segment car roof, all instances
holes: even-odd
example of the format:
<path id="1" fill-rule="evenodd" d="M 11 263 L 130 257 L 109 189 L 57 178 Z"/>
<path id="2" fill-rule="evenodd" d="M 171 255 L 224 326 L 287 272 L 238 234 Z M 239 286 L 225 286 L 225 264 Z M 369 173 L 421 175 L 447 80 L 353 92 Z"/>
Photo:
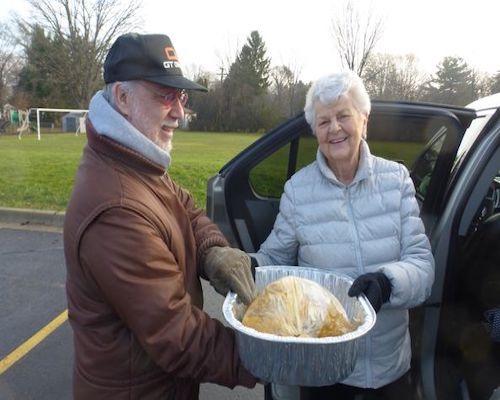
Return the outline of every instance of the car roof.
<path id="1" fill-rule="evenodd" d="M 464 130 L 468 128 L 472 121 L 478 116 L 474 109 L 464 107 L 431 103 L 400 101 L 394 101 L 372 100 L 372 111 L 370 114 L 370 120 L 373 124 L 376 115 L 385 115 L 393 116 L 395 121 L 398 116 L 405 116 L 405 118 L 422 119 L 436 117 L 442 117 L 454 119 L 462 126 Z M 220 169 L 219 174 L 224 175 L 230 170 L 232 165 L 237 162 L 243 157 L 245 153 L 259 147 L 259 154 L 266 153 L 267 149 L 271 152 L 276 146 L 276 137 L 275 133 L 279 133 L 278 141 L 284 143 L 290 141 L 290 135 L 286 132 L 293 131 L 300 133 L 303 128 L 309 129 L 309 126 L 305 120 L 303 111 L 294 117 L 289 119 L 276 127 L 242 151 Z"/>
<path id="2" fill-rule="evenodd" d="M 400 112 L 409 115 L 419 115 L 424 116 L 437 115 L 448 116 L 453 114 L 464 128 L 468 128 L 472 120 L 477 117 L 476 112 L 473 108 L 442 104 L 421 102 L 399 101 L 394 101 L 372 100 L 372 111 L 381 112 L 390 110 L 393 112 Z"/>
<path id="3" fill-rule="evenodd" d="M 480 110 L 496 108 L 500 108 L 500 93 L 496 93 L 479 99 L 467 105 L 467 108 L 471 108 L 476 110 Z"/>

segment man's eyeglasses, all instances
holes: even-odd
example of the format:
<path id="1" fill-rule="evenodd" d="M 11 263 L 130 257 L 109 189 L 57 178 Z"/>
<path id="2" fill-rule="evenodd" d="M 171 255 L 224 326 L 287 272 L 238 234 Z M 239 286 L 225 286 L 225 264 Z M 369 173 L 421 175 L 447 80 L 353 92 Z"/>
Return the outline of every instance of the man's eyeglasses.
<path id="1" fill-rule="evenodd" d="M 179 101 L 184 108 L 188 100 L 188 93 L 184 90 L 172 88 L 168 88 L 165 93 L 160 93 L 154 90 L 148 85 L 142 83 L 142 86 L 147 87 L 148 91 L 154 94 L 160 98 L 163 105 L 169 107 L 173 105 L 176 100 L 180 100 Z"/>

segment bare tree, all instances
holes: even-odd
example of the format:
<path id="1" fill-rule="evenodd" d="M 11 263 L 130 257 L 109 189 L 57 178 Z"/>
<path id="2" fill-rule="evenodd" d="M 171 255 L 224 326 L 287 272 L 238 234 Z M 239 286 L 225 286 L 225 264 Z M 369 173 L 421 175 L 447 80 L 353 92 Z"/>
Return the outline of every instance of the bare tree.
<path id="1" fill-rule="evenodd" d="M 215 54 L 218 60 L 218 65 L 217 70 L 215 73 L 217 82 L 220 84 L 225 80 L 229 72 L 231 65 L 234 63 L 238 56 L 242 45 L 238 40 L 234 40 L 232 37 L 228 39 L 225 50 L 216 50 Z"/>
<path id="2" fill-rule="evenodd" d="M 371 97 L 375 99 L 388 100 L 406 100 L 411 101 L 419 99 L 421 86 L 427 78 L 418 70 L 418 60 L 413 54 L 401 55 L 396 55 L 381 53 L 373 53 L 365 65 L 362 77 L 366 87 Z"/>
<path id="3" fill-rule="evenodd" d="M 382 34 L 383 24 L 383 19 L 375 17 L 371 7 L 364 16 L 355 7 L 352 0 L 345 0 L 341 11 L 333 18 L 332 22 L 333 34 L 342 66 L 356 72 L 361 76 L 367 61 L 371 53 Z"/>
<path id="4" fill-rule="evenodd" d="M 303 106 L 303 100 L 305 97 L 302 92 L 298 89 L 302 87 L 299 83 L 299 69 L 288 65 L 282 65 L 272 68 L 271 73 L 272 88 L 277 109 L 283 117 L 289 118 L 298 113 Z"/>
<path id="5" fill-rule="evenodd" d="M 0 24 L 0 105 L 3 105 L 7 100 L 10 94 L 10 90 L 14 84 L 16 74 L 19 68 L 18 56 L 16 53 L 17 47 L 15 38 L 10 31 L 6 24 Z"/>
<path id="6" fill-rule="evenodd" d="M 473 91 L 474 95 L 474 100 L 494 93 L 492 90 L 491 84 L 492 76 L 487 73 L 473 69 L 472 74 L 473 82 L 471 90 Z"/>
<path id="7" fill-rule="evenodd" d="M 487 82 L 487 85 L 489 89 L 489 94 L 491 94 L 500 93 L 500 70 L 490 76 Z"/>
<path id="8" fill-rule="evenodd" d="M 51 63 L 50 67 L 54 75 L 60 82 L 64 82 L 70 88 L 75 100 L 75 105 L 82 108 L 86 106 L 92 95 L 102 84 L 101 74 L 103 61 L 112 42 L 117 36 L 138 26 L 139 20 L 138 13 L 140 6 L 140 0 L 132 0 L 125 2 L 118 0 L 27 0 L 32 8 L 33 14 L 29 21 L 18 18 L 18 25 L 25 34 L 29 34 L 35 26 L 41 26 L 48 34 L 61 47 L 61 52 L 58 56 L 57 63 Z"/>

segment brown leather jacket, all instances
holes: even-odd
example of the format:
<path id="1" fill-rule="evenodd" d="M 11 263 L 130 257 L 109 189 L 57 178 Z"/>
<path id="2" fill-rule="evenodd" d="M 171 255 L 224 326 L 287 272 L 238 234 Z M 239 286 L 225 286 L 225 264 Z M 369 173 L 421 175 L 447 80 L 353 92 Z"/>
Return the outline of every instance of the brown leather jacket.
<path id="1" fill-rule="evenodd" d="M 218 229 L 194 203 L 192 197 L 171 180 L 162 168 L 135 152 L 104 136 L 98 136 L 88 122 L 88 140 L 76 178 L 75 186 L 66 214 L 64 230 L 64 243 L 67 271 L 67 293 L 69 318 L 74 334 L 75 361 L 73 390 L 75 399 L 95 400 L 102 399 L 198 399 L 199 382 L 210 382 L 232 387 L 238 384 L 253 388 L 256 380 L 241 366 L 233 332 L 203 312 L 203 298 L 199 276 L 203 274 L 200 268 L 200 259 L 206 249 L 215 245 L 226 246 L 227 242 Z"/>

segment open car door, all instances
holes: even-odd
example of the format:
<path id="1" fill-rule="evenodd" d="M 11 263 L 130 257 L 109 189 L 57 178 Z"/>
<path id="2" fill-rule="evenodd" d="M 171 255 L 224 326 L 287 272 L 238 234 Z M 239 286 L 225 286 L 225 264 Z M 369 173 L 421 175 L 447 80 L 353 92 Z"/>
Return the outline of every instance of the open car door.
<path id="1" fill-rule="evenodd" d="M 266 134 L 238 155 L 221 169 L 218 175 L 209 180 L 207 196 L 207 213 L 219 226 L 233 244 L 248 252 L 255 252 L 271 231 L 279 208 L 279 202 L 285 182 L 299 169 L 316 159 L 317 143 L 302 113 Z M 368 127 L 368 143 L 373 154 L 405 163 L 411 171 L 426 228 L 429 233 L 434 226 L 446 192 L 446 185 L 463 133 L 475 115 L 472 110 L 457 108 L 405 103 L 373 102 Z"/>
<path id="2" fill-rule="evenodd" d="M 285 182 L 299 169 L 316 159 L 317 142 L 302 114 L 272 130 L 243 151 L 221 169 L 218 175 L 209 180 L 207 198 L 207 212 L 233 244 L 247 252 L 255 252 L 271 231 L 279 208 L 279 202 Z M 466 130 L 477 115 L 474 110 L 462 108 L 411 103 L 373 102 L 368 125 L 368 143 L 373 154 L 404 163 L 409 169 L 414 183 L 423 221 L 432 244 L 442 243 L 439 236 L 449 234 L 438 228 L 451 193 L 449 187 L 458 150 Z M 442 290 L 442 280 L 435 295 L 421 307 L 411 310 L 410 319 L 413 352 L 412 367 L 415 386 L 407 389 L 419 393 L 426 399 L 435 395 L 434 365 L 437 352 L 436 340 L 439 325 Z M 447 268 L 448 257 L 444 258 L 442 265 L 436 265 L 437 270 Z M 440 271 L 438 276 L 444 276 L 446 271 Z"/>

